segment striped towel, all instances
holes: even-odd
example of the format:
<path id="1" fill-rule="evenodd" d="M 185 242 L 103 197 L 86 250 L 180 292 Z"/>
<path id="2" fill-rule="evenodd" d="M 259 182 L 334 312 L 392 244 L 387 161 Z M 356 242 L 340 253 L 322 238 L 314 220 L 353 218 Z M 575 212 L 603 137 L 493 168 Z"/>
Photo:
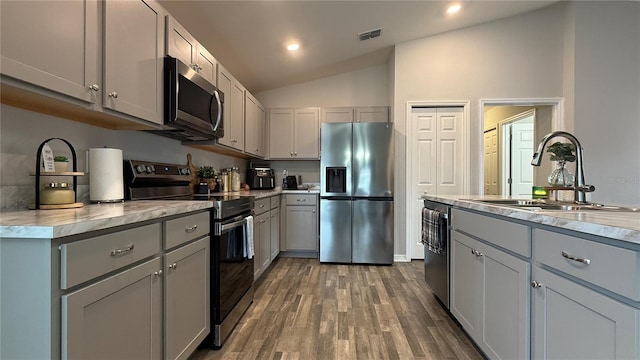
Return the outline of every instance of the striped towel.
<path id="1" fill-rule="evenodd" d="M 428 250 L 436 254 L 441 254 L 445 249 L 445 242 L 443 241 L 446 235 L 447 227 L 444 213 L 426 208 L 423 208 L 422 215 L 422 232 L 421 243 L 426 246 Z"/>

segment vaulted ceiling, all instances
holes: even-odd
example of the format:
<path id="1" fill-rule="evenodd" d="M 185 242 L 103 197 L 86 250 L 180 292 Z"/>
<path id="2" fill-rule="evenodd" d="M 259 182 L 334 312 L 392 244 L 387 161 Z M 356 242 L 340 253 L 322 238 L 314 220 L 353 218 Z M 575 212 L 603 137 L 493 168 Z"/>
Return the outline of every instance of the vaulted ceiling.
<path id="1" fill-rule="evenodd" d="M 549 5 L 555 1 L 528 1 L 522 0 L 500 1 L 462 1 L 462 10 L 452 15 L 446 14 L 446 9 L 452 2 L 436 1 L 246 1 L 160 0 L 161 4 L 194 36 L 252 93 L 320 78 L 375 65 L 387 63 L 394 45 L 408 41 L 503 18 L 530 11 Z M 378 28 L 383 28 L 382 36 L 360 42 L 356 34 Z M 284 46 L 292 41 L 299 41 L 301 48 L 295 53 L 288 52 Z"/>

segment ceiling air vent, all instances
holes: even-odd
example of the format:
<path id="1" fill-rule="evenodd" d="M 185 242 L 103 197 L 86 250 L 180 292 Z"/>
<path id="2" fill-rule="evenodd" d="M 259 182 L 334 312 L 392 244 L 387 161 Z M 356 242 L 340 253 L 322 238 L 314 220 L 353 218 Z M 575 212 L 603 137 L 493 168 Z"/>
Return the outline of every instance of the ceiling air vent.
<path id="1" fill-rule="evenodd" d="M 364 32 L 358 34 L 358 38 L 361 42 L 366 40 L 371 39 L 378 37 L 382 34 L 382 28 L 378 28 L 380 29 L 376 29 Z"/>

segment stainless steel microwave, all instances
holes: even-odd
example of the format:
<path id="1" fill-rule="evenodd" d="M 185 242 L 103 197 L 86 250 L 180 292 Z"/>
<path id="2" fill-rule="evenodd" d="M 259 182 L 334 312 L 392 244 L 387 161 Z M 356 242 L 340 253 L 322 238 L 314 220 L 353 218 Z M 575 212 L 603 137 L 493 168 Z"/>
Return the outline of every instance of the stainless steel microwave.
<path id="1" fill-rule="evenodd" d="M 224 123 L 223 119 L 224 103 L 224 94 L 200 75 L 193 69 L 176 58 L 166 56 L 164 67 L 164 88 L 165 92 L 164 101 L 164 123 L 165 127 L 161 130 L 155 130 L 149 131 L 161 135 L 184 141 L 196 141 L 217 139 L 224 136 Z"/>

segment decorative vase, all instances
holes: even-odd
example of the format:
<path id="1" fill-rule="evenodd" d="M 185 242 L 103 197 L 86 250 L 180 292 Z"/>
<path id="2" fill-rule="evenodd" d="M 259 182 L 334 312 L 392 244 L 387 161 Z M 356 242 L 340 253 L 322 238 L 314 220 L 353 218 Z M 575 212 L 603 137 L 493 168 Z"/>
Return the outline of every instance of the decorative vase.
<path id="1" fill-rule="evenodd" d="M 551 186 L 558 187 L 569 187 L 574 185 L 574 176 L 569 170 L 566 166 L 566 161 L 558 161 L 557 164 L 558 164 L 557 168 L 552 171 L 548 178 L 548 182 Z"/>
<path id="2" fill-rule="evenodd" d="M 68 163 L 67 161 L 62 162 L 56 161 L 55 163 L 54 161 L 55 172 L 62 173 L 60 172 L 65 172 L 67 171 Z"/>

